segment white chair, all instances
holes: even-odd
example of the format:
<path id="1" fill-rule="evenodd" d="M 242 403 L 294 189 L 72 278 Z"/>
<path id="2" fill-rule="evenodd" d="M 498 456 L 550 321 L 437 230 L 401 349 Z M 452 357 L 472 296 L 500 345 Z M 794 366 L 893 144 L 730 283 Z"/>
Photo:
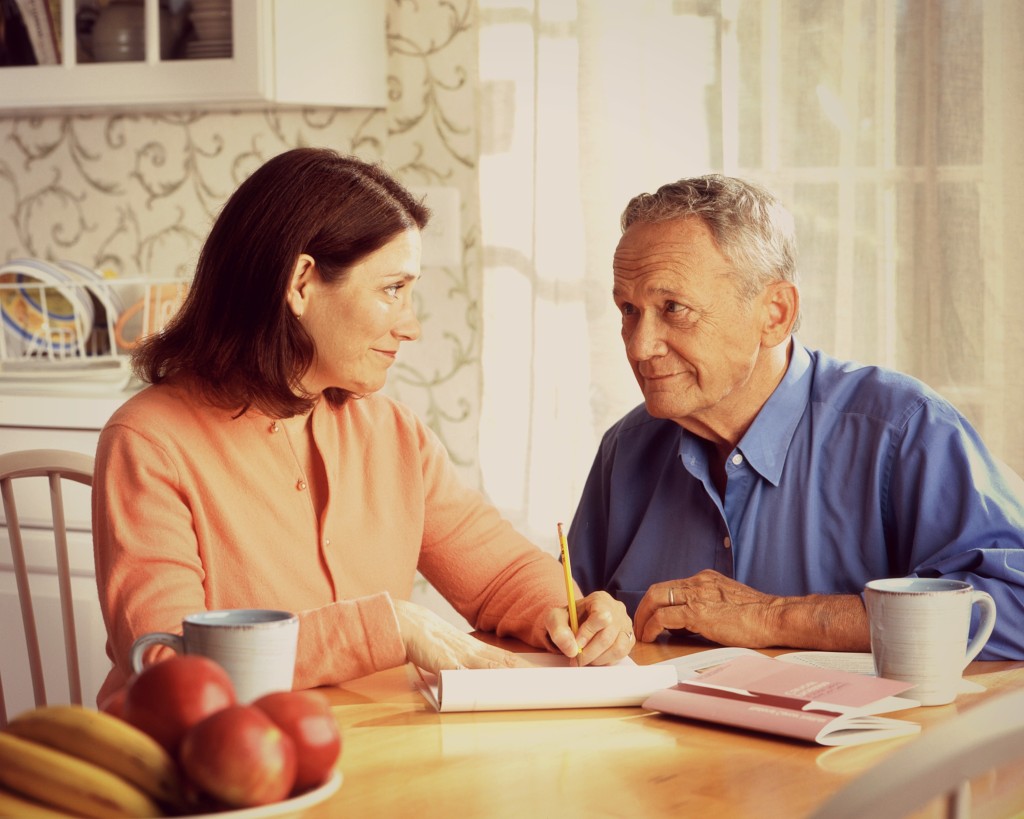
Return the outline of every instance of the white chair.
<path id="1" fill-rule="evenodd" d="M 81 453 L 59 450 L 37 449 L 0 454 L 0 487 L 28 654 L 28 663 L 36 706 L 47 704 L 41 651 L 31 593 L 21 525 L 15 500 L 14 481 L 25 478 L 48 478 L 50 502 L 69 691 L 71 703 L 82 704 L 82 689 L 73 605 L 62 481 L 71 481 L 91 487 L 93 476 L 93 457 Z M 0 727 L 5 726 L 8 719 L 2 684 L 0 680 Z"/>
<path id="2" fill-rule="evenodd" d="M 970 814 L 970 780 L 1000 767 L 1024 760 L 1024 690 L 1015 690 L 991 698 L 936 726 L 895 751 L 852 781 L 811 814 L 810 819 L 899 819 L 937 799 L 943 799 L 946 819 L 967 819 Z"/>

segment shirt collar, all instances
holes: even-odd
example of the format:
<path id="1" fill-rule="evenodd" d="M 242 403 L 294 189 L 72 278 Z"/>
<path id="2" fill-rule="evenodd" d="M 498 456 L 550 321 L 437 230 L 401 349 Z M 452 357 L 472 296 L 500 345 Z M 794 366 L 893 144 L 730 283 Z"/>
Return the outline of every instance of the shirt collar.
<path id="1" fill-rule="evenodd" d="M 794 336 L 789 365 L 783 378 L 758 414 L 737 446 L 749 464 L 773 485 L 778 486 L 790 444 L 809 400 L 812 378 L 809 352 Z"/>

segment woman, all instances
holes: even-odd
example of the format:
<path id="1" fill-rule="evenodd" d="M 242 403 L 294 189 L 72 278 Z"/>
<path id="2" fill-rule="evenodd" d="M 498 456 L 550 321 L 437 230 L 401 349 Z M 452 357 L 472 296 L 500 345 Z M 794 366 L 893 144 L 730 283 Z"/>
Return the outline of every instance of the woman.
<path id="1" fill-rule="evenodd" d="M 407 407 L 378 395 L 401 344 L 420 336 L 411 294 L 420 274 L 421 232 L 430 212 L 380 168 L 322 149 L 302 148 L 279 155 L 258 169 L 228 200 L 202 249 L 190 294 L 170 327 L 143 342 L 132 357 L 137 374 L 150 384 L 115 412 L 99 438 L 93 500 L 97 579 L 114 667 L 97 697 L 101 702 L 123 685 L 130 673 L 128 656 L 134 639 L 149 631 L 178 631 L 183 615 L 204 609 L 273 608 L 299 612 L 300 631 L 295 688 L 333 684 L 410 661 L 426 669 L 518 665 L 515 655 L 486 645 L 408 600 L 418 569 L 474 627 L 575 656 L 583 663 L 614 663 L 634 645 L 626 609 L 602 591 L 580 601 L 581 627 L 575 639 L 568 625 L 563 575 L 557 561 L 518 535 L 478 493 L 460 485 L 441 443 Z"/>

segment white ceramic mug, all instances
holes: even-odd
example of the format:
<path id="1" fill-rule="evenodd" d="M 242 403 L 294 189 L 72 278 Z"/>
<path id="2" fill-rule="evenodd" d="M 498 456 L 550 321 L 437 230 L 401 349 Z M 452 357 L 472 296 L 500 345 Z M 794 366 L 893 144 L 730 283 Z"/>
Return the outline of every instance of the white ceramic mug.
<path id="1" fill-rule="evenodd" d="M 233 609 L 199 612 L 183 618 L 181 635 L 164 632 L 155 632 L 140 636 L 133 644 L 130 659 L 133 670 L 138 673 L 144 666 L 143 658 L 146 650 L 155 645 L 165 645 L 179 653 L 203 655 L 220 664 L 232 679 L 239 702 L 248 703 L 268 692 L 292 689 L 299 628 L 299 618 L 291 612 L 259 609 Z"/>
<path id="2" fill-rule="evenodd" d="M 989 594 L 975 590 L 969 583 L 951 579 L 910 577 L 873 580 L 865 585 L 865 601 L 869 620 L 871 647 L 877 676 L 915 683 L 915 687 L 904 692 L 903 696 L 919 701 L 923 705 L 940 705 L 954 701 L 965 668 L 979 653 L 991 635 L 996 619 L 995 602 Z M 981 616 L 976 633 L 968 640 L 974 604 L 980 606 Z"/>

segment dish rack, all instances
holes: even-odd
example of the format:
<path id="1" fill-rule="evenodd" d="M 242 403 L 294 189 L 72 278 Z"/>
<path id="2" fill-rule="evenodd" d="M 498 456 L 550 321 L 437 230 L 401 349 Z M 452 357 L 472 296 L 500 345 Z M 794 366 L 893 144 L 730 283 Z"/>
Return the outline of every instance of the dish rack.
<path id="1" fill-rule="evenodd" d="M 33 387 L 37 388 L 96 385 L 108 389 L 126 389 L 131 382 L 130 352 L 142 338 L 163 328 L 181 306 L 190 285 L 187 279 L 149 277 L 123 278 L 101 274 L 97 271 L 70 261 L 51 262 L 35 259 L 17 259 L 0 266 L 0 318 L 3 326 L 0 335 L 0 387 Z"/>

